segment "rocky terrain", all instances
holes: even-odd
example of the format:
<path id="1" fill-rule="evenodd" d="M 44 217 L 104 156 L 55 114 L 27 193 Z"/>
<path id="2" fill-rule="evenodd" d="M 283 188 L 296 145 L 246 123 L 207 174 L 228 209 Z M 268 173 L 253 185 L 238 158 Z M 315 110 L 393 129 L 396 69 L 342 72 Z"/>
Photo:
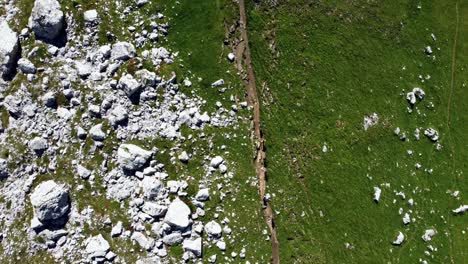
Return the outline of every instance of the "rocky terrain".
<path id="1" fill-rule="evenodd" d="M 169 261 L 186 262 L 203 260 L 213 263 L 220 259 L 215 253 L 205 257 L 204 247 L 215 248 L 227 263 L 249 255 L 245 247 L 238 251 L 225 252 L 236 236 L 227 217 L 221 219 L 218 212 L 209 218 L 204 217 L 208 211 L 222 212 L 224 199 L 236 200 L 236 185 L 230 181 L 235 175 L 234 165 L 222 155 L 230 151 L 224 146 L 215 146 L 206 130 L 234 131 L 247 123 L 250 109 L 242 99 L 231 96 L 229 108 L 218 101 L 211 112 L 205 111 L 207 102 L 190 88 L 197 79 L 180 79 L 174 71 L 160 76 L 161 69 L 178 61 L 178 53 L 159 44 L 170 34 L 170 24 L 163 13 L 155 13 L 149 19 L 138 12 L 147 1 L 138 1 L 123 9 L 122 16 L 133 16 L 138 22 L 126 28 L 132 37 L 120 40 L 111 32 L 106 32 L 109 44 L 100 44 L 99 31 L 101 13 L 94 9 L 84 10 L 83 17 L 76 17 L 55 0 L 35 0 L 26 27 L 17 32 L 11 26 L 18 12 L 14 1 L 10 1 L 0 22 L 0 58 L 2 79 L 0 85 L 1 118 L 0 129 L 0 175 L 2 179 L 0 211 L 2 259 L 6 262 L 31 258 L 31 262 L 40 262 L 33 256 L 52 256 L 53 261 L 87 263 L 164 263 Z M 203 174 L 197 182 L 189 175 L 175 179 L 167 167 L 175 164 L 186 167 L 194 163 Z M 212 87 L 222 93 L 229 88 L 221 76 L 213 76 Z M 206 147 L 184 148 L 190 141 Z M 219 201 L 214 208 L 209 202 L 215 197 Z M 182 248 L 181 252 L 170 252 L 173 247 Z M 236 133 L 228 132 L 225 137 L 237 137 Z M 234 61 L 233 53 L 224 59 Z M 161 148 L 154 142 L 165 142 Z M 78 21 L 84 22 L 83 29 Z"/>

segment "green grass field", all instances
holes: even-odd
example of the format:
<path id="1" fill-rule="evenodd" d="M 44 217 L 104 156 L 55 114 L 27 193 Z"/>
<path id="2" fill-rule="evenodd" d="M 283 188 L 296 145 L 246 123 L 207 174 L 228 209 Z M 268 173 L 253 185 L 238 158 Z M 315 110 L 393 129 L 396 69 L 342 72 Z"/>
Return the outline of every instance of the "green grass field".
<path id="1" fill-rule="evenodd" d="M 466 176 L 468 153 L 468 100 L 466 93 L 468 54 L 468 3 L 464 1 L 310 1 L 296 0 L 292 1 L 277 1 L 277 5 L 249 2 L 249 30 L 254 67 L 262 97 L 262 115 L 267 145 L 269 192 L 274 194 L 273 205 L 278 214 L 276 218 L 280 243 L 280 254 L 282 263 L 417 263 L 422 259 L 431 263 L 468 263 L 467 215 L 455 216 L 450 211 L 467 202 L 468 185 Z M 437 152 L 434 145 L 421 132 L 421 141 L 415 141 L 413 134 L 416 127 L 426 128 L 430 126 L 440 131 L 442 150 Z M 408 104 L 402 95 L 418 85 L 426 91 L 426 98 L 416 106 L 412 113 L 408 113 Z M 374 112 L 378 113 L 380 120 L 378 125 L 364 132 L 363 117 Z M 379 205 L 372 201 L 373 187 L 385 184 Z M 421 238 L 425 229 L 436 228 L 437 234 L 430 243 L 425 243 Z M 417 220 L 404 227 L 399 207 L 405 212 L 412 211 L 411 216 Z M 391 245 L 399 230 L 405 234 L 407 240 L 399 247 Z M 397 126 L 407 133 L 409 141 L 402 142 L 392 133 Z M 425 55 L 424 48 L 429 45 L 434 49 L 434 58 Z M 427 256 L 424 252 L 429 244 L 438 249 Z M 448 191 L 460 190 L 459 198 L 455 199 Z M 394 194 L 400 191 L 406 193 L 406 201 Z M 407 201 L 414 198 L 415 205 L 411 208 Z M 321 148 L 326 144 L 329 152 L 324 153 Z M 415 163 L 421 163 L 422 169 L 415 169 Z M 456 47 L 454 43 L 457 26 L 458 31 Z M 407 150 L 413 150 L 413 156 L 407 155 Z M 434 169 L 431 175 L 424 169 Z M 431 32 L 437 37 L 432 41 Z M 455 66 L 452 76 L 452 62 Z"/>

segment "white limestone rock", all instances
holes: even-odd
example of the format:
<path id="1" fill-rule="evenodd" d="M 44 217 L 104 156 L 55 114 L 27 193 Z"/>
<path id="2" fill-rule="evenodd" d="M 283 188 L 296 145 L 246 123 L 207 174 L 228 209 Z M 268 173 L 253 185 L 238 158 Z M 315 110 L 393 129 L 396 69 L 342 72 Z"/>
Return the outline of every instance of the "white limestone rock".
<path id="1" fill-rule="evenodd" d="M 202 188 L 204 189 L 200 189 L 196 195 L 195 198 L 197 201 L 201 201 L 202 202 L 206 201 L 210 199 L 209 189 L 207 188 Z"/>
<path id="2" fill-rule="evenodd" d="M 86 251 L 89 255 L 92 258 L 105 257 L 108 252 L 109 252 L 110 248 L 108 241 L 104 239 L 104 237 L 100 234 L 98 235 L 87 239 L 85 243 L 86 245 Z"/>
<path id="3" fill-rule="evenodd" d="M 148 162 L 152 155 L 152 152 L 145 150 L 138 146 L 131 144 L 121 144 L 118 149 L 117 154 L 117 161 L 121 168 L 127 171 L 132 172 L 143 169 Z"/>
<path id="4" fill-rule="evenodd" d="M 143 190 L 144 196 L 148 199 L 155 199 L 161 196 L 164 192 L 164 186 L 162 182 L 158 179 L 154 177 L 145 177 L 142 181 Z"/>
<path id="5" fill-rule="evenodd" d="M 451 211 L 455 214 L 462 214 L 468 211 L 468 205 L 461 205 L 461 206 Z"/>
<path id="6" fill-rule="evenodd" d="M 133 232 L 132 237 L 131 235 L 131 240 L 137 242 L 138 245 L 142 248 L 146 250 L 150 250 L 154 245 L 154 240 L 150 238 L 149 240 L 143 233 L 139 232 Z"/>
<path id="7" fill-rule="evenodd" d="M 111 57 L 114 60 L 119 60 L 124 61 L 128 60 L 136 55 L 136 51 L 134 46 L 131 44 L 127 42 L 118 42 L 113 45 L 112 44 Z"/>
<path id="8" fill-rule="evenodd" d="M 189 159 L 189 156 L 186 151 L 183 151 L 183 152 L 179 154 L 178 158 L 181 162 L 186 163 L 188 163 Z"/>
<path id="9" fill-rule="evenodd" d="M 378 187 L 374 187 L 374 196 L 373 198 L 376 203 L 378 203 L 380 199 L 381 193 L 381 189 Z"/>
<path id="10" fill-rule="evenodd" d="M 0 24 L 0 77 L 7 78 L 14 70 L 15 65 L 20 55 L 20 48 L 18 37 L 16 33 L 11 29 L 6 21 L 2 21 Z"/>
<path id="11" fill-rule="evenodd" d="M 183 230 L 190 226 L 191 222 L 190 216 L 191 212 L 190 208 L 181 200 L 179 198 L 175 198 L 169 206 L 166 214 L 164 220 L 164 222 L 171 226 L 174 229 L 179 230 Z"/>
<path id="12" fill-rule="evenodd" d="M 174 232 L 164 236 L 162 240 L 163 240 L 163 243 L 170 246 L 182 243 L 183 239 L 183 238 L 180 232 Z"/>
<path id="13" fill-rule="evenodd" d="M 92 24 L 96 24 L 98 21 L 98 14 L 96 10 L 94 8 L 93 10 L 89 10 L 84 12 L 84 21 L 87 23 Z"/>
<path id="14" fill-rule="evenodd" d="M 198 238 L 194 240 L 189 239 L 185 239 L 183 242 L 183 247 L 184 251 L 193 253 L 195 256 L 200 257 L 202 256 L 202 239 L 200 238 Z"/>
<path id="15" fill-rule="evenodd" d="M 102 130 L 102 124 L 97 124 L 90 129 L 89 133 L 91 137 L 94 141 L 104 141 L 106 137 L 106 133 Z"/>
<path id="16" fill-rule="evenodd" d="M 111 234 L 112 237 L 116 237 L 121 235 L 123 231 L 123 223 L 120 221 L 118 221 L 117 224 L 112 227 Z"/>
<path id="17" fill-rule="evenodd" d="M 209 237 L 213 238 L 217 238 L 221 237 L 222 233 L 222 228 L 220 224 L 215 221 L 211 221 L 207 223 L 204 228 L 205 232 L 207 233 Z"/>
<path id="18" fill-rule="evenodd" d="M 112 109 L 111 111 L 108 120 L 109 118 L 109 121 L 112 126 L 116 126 L 125 124 L 128 120 L 128 113 L 125 107 L 119 105 Z"/>
<path id="19" fill-rule="evenodd" d="M 123 90 L 126 94 L 128 97 L 132 96 L 141 92 L 141 85 L 138 81 L 134 79 L 132 75 L 128 74 L 126 74 L 119 79 L 119 82 L 118 87 Z"/>
<path id="20" fill-rule="evenodd" d="M 223 79 L 220 79 L 212 83 L 212 87 L 218 87 L 223 86 L 225 82 L 224 81 Z"/>
<path id="21" fill-rule="evenodd" d="M 83 179 L 88 179 L 91 175 L 91 171 L 86 168 L 83 166 L 79 164 L 78 166 L 77 164 L 77 172 L 79 176 Z"/>
<path id="22" fill-rule="evenodd" d="M 142 207 L 142 211 L 152 217 L 156 217 L 158 218 L 162 217 L 166 214 L 167 210 L 167 206 L 156 204 L 158 203 L 150 202 L 145 202 L 143 206 Z"/>
<path id="23" fill-rule="evenodd" d="M 70 200 L 68 190 L 63 186 L 58 184 L 51 180 L 40 183 L 31 195 L 31 204 L 33 205 L 35 216 L 42 223 L 59 219 L 68 213 L 70 208 Z"/>
<path id="24" fill-rule="evenodd" d="M 397 237 L 392 243 L 394 245 L 401 245 L 404 241 L 405 237 L 403 233 L 401 232 L 400 231 Z"/>
<path id="25" fill-rule="evenodd" d="M 426 229 L 423 235 L 422 238 L 425 242 L 431 241 L 433 237 L 434 236 L 436 235 L 436 231 L 433 229 L 428 229 L 427 231 Z"/>
<path id="26" fill-rule="evenodd" d="M 25 58 L 22 58 L 18 60 L 18 66 L 19 70 L 25 74 L 35 74 L 36 72 L 36 68 L 33 63 L 29 60 Z"/>
<path id="27" fill-rule="evenodd" d="M 31 15 L 29 19 L 29 26 L 36 35 L 37 37 L 42 38 L 48 40 L 54 40 L 61 34 L 64 29 L 64 15 L 61 9 L 60 3 L 56 0 L 36 0 L 33 7 Z"/>
<path id="28" fill-rule="evenodd" d="M 217 156 L 213 158 L 210 163 L 210 166 L 214 168 L 218 168 L 220 164 L 221 164 L 225 161 L 224 160 L 222 157 L 218 156 Z"/>
<path id="29" fill-rule="evenodd" d="M 28 145 L 31 150 L 38 154 L 40 154 L 49 148 L 48 144 L 46 139 L 40 137 L 36 137 L 30 141 Z"/>

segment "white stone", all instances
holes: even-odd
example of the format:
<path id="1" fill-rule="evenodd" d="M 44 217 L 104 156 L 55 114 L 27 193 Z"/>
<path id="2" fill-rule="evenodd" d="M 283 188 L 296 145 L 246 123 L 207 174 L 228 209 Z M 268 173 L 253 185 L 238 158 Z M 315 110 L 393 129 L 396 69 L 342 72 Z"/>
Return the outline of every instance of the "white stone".
<path id="1" fill-rule="evenodd" d="M 401 232 L 400 231 L 397 237 L 392 243 L 394 245 L 401 245 L 404 241 L 405 237 L 403 233 Z"/>
<path id="2" fill-rule="evenodd" d="M 31 203 L 34 209 L 35 215 L 39 221 L 43 222 L 56 220 L 67 214 L 70 208 L 70 203 L 68 191 L 67 189 L 51 180 L 40 183 L 31 195 Z"/>
<path id="3" fill-rule="evenodd" d="M 98 235 L 87 239 L 85 243 L 86 245 L 86 251 L 92 258 L 99 257 L 105 257 L 105 256 L 110 249 L 110 247 L 109 243 L 105 240 L 101 234 Z"/>
<path id="4" fill-rule="evenodd" d="M 209 189 L 207 188 L 202 188 L 204 189 L 200 189 L 196 195 L 196 197 L 195 195 L 196 200 L 201 201 L 206 201 L 210 199 Z"/>
<path id="5" fill-rule="evenodd" d="M 211 221 L 207 223 L 204 228 L 209 237 L 216 238 L 222 237 L 221 236 L 222 232 L 222 228 L 219 223 L 218 223 L 215 221 Z"/>
<path id="6" fill-rule="evenodd" d="M 120 124 L 124 124 L 128 119 L 128 113 L 125 107 L 119 105 L 112 109 L 109 116 L 109 122 L 110 122 L 112 126 L 116 126 Z"/>
<path id="7" fill-rule="evenodd" d="M 183 242 L 183 247 L 184 251 L 192 252 L 195 256 L 200 257 L 202 256 L 202 239 L 200 238 L 198 238 L 194 240 L 186 239 Z"/>
<path id="8" fill-rule="evenodd" d="M 436 232 L 434 229 L 427 229 L 429 230 L 425 230 L 425 232 L 422 237 L 422 239 L 426 242 L 431 241 L 433 236 L 435 236 Z"/>
<path id="9" fill-rule="evenodd" d="M 173 228 L 177 230 L 182 230 L 188 227 L 191 223 L 190 216 L 191 212 L 189 207 L 181 200 L 179 198 L 175 198 L 169 206 L 166 215 L 165 214 L 164 222 L 168 224 Z"/>
<path id="10" fill-rule="evenodd" d="M 121 235 L 123 231 L 123 223 L 120 221 L 118 221 L 116 225 L 112 227 L 111 234 L 112 237 L 116 237 Z"/>
<path id="11" fill-rule="evenodd" d="M 7 160 L 6 160 L 2 158 L 0 158 L 0 179 L 2 179 L 8 177 L 9 174 L 8 169 L 8 165 Z"/>
<path id="12" fill-rule="evenodd" d="M 380 199 L 381 193 L 381 189 L 378 187 L 374 187 L 374 201 L 378 203 Z"/>
<path id="13" fill-rule="evenodd" d="M 119 81 L 119 87 L 125 92 L 128 97 L 132 96 L 140 92 L 141 90 L 141 85 L 138 81 L 134 79 L 132 75 L 128 74 L 122 76 Z"/>
<path id="14" fill-rule="evenodd" d="M 53 40 L 57 38 L 62 32 L 64 28 L 64 15 L 61 9 L 60 3 L 55 0 L 36 0 L 29 19 L 29 26 L 36 35 L 37 37 L 42 38 L 49 40 Z"/>
<path id="15" fill-rule="evenodd" d="M 468 205 L 461 205 L 461 206 L 453 210 L 452 209 L 453 213 L 458 214 L 463 214 L 463 213 L 468 211 Z"/>
<path id="16" fill-rule="evenodd" d="M 147 176 L 143 178 L 142 183 L 143 190 L 144 196 L 148 199 L 154 199 L 160 197 L 162 193 L 163 195 L 164 190 L 164 186 L 162 182 L 158 179 L 154 177 L 151 177 Z"/>
<path id="17" fill-rule="evenodd" d="M 97 124 L 91 128 L 89 132 L 92 139 L 96 141 L 102 141 L 106 138 L 106 134 L 102 129 L 102 124 Z"/>
<path id="18" fill-rule="evenodd" d="M 136 55 L 136 51 L 133 45 L 127 42 L 116 42 L 112 47 L 111 54 L 111 58 L 114 60 L 122 60 L 124 61 L 129 59 L 135 56 Z"/>
<path id="19" fill-rule="evenodd" d="M 212 82 L 212 87 L 218 87 L 223 86 L 225 82 L 224 81 L 223 79 L 220 79 L 218 80 L 213 83 Z"/>
<path id="20" fill-rule="evenodd" d="M 4 78 L 13 72 L 13 68 L 20 55 L 19 43 L 17 35 L 8 25 L 7 21 L 2 21 L 0 24 L 0 77 Z"/>
<path id="21" fill-rule="evenodd" d="M 90 23 L 96 23 L 98 19 L 98 14 L 96 10 L 94 8 L 93 10 L 89 10 L 84 12 L 84 18 L 85 22 Z"/>
<path id="22" fill-rule="evenodd" d="M 20 71 L 26 74 L 35 74 L 36 72 L 36 68 L 33 63 L 29 60 L 25 58 L 22 58 L 18 60 L 18 67 Z"/>
<path id="23" fill-rule="evenodd" d="M 234 53 L 229 53 L 227 56 L 228 60 L 231 62 L 233 62 L 235 60 L 235 56 Z"/>
<path id="24" fill-rule="evenodd" d="M 217 156 L 213 158 L 210 163 L 210 166 L 214 168 L 218 168 L 220 164 L 221 164 L 225 161 L 224 160 L 222 157 L 218 156 Z"/>
<path id="25" fill-rule="evenodd" d="M 181 162 L 186 163 L 189 161 L 189 157 L 186 151 L 183 151 L 178 157 Z"/>
<path id="26" fill-rule="evenodd" d="M 138 146 L 131 144 L 121 144 L 118 149 L 117 154 L 117 161 L 121 168 L 128 171 L 134 171 L 138 170 L 143 169 L 148 162 L 152 155 L 152 152 L 145 150 Z"/>

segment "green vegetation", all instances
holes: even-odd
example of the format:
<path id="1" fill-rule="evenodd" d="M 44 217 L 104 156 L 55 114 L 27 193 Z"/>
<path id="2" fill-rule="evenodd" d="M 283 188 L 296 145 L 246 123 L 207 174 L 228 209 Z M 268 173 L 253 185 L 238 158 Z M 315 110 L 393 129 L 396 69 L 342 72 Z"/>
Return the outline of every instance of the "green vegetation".
<path id="1" fill-rule="evenodd" d="M 269 192 L 274 193 L 273 206 L 279 213 L 276 218 L 280 243 L 281 262 L 286 263 L 416 263 L 421 258 L 433 263 L 464 263 L 467 259 L 468 238 L 462 232 L 468 223 L 466 216 L 454 216 L 451 211 L 465 202 L 468 189 L 466 175 L 468 154 L 466 150 L 468 125 L 468 101 L 464 92 L 467 80 L 466 69 L 468 61 L 468 5 L 466 1 L 413 1 L 409 0 L 387 1 L 296 1 L 279 1 L 275 8 L 265 2 L 250 1 L 248 26 L 258 86 L 262 96 L 262 115 L 268 151 Z M 426 128 L 430 126 L 440 131 L 442 148 L 441 152 L 421 133 L 421 141 L 415 141 L 413 134 L 416 127 Z M 411 115 L 407 110 L 408 104 L 401 92 L 420 86 L 426 91 L 426 98 L 416 106 Z M 376 111 L 380 117 L 379 124 L 364 132 L 363 117 Z M 382 197 L 379 205 L 372 201 L 373 187 L 389 182 L 390 187 L 382 187 Z M 398 209 L 411 210 L 416 221 L 404 226 Z M 423 243 L 421 236 L 428 228 L 435 228 L 438 233 L 430 243 Z M 391 245 L 399 230 L 405 234 L 406 240 L 400 248 Z M 402 142 L 392 133 L 397 126 L 408 135 L 409 142 Z M 423 255 L 429 244 L 439 249 L 430 256 Z M 429 45 L 433 47 L 435 57 L 425 55 L 424 48 Z M 448 193 L 459 189 L 461 197 L 457 200 Z M 406 194 L 405 202 L 393 192 L 402 191 Z M 408 198 L 413 198 L 416 204 L 412 207 L 408 206 Z M 459 28 L 457 45 L 454 41 L 457 27 Z M 329 152 L 324 153 L 321 148 L 326 144 Z M 415 163 L 421 163 L 422 169 L 415 169 Z M 408 149 L 415 151 L 412 156 L 407 154 Z M 460 22 L 457 26 L 457 4 Z M 431 175 L 424 169 L 434 169 Z M 452 76 L 452 62 L 456 68 Z M 438 38 L 432 41 L 431 33 Z M 454 47 L 457 54 L 452 58 Z"/>

